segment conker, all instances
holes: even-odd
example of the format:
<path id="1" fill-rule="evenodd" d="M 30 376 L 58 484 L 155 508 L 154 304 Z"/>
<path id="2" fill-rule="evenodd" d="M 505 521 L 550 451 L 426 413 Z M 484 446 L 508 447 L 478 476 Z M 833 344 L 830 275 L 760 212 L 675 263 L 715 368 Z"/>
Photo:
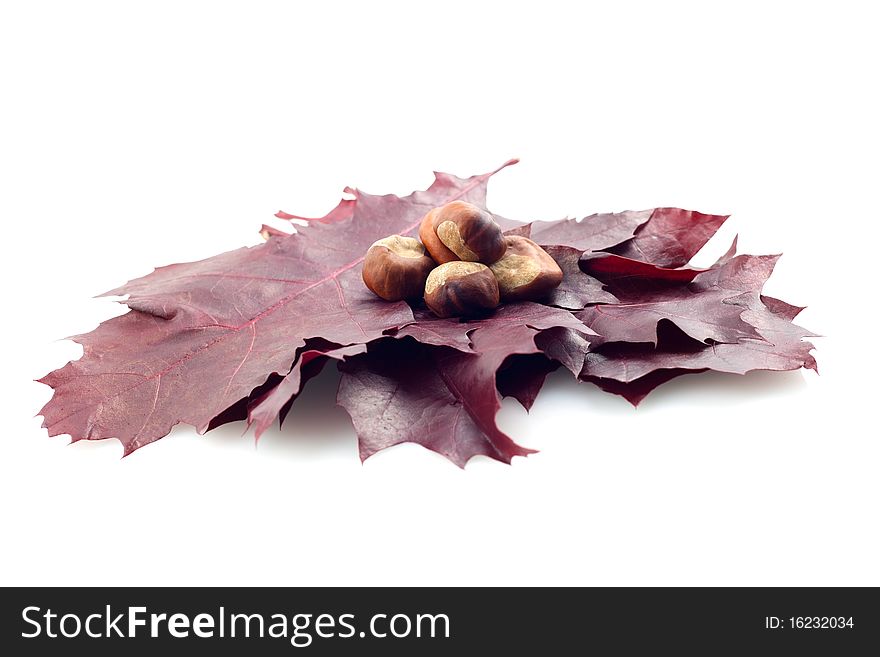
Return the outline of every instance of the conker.
<path id="1" fill-rule="evenodd" d="M 427 277 L 436 264 L 426 253 L 422 244 L 414 238 L 394 235 L 373 242 L 365 257 L 362 272 L 363 281 L 369 289 L 382 298 L 389 301 L 397 301 L 419 297 L 423 292 Z"/>
<path id="2" fill-rule="evenodd" d="M 460 315 L 473 315 L 495 308 L 499 303 L 499 289 L 495 276 L 487 266 L 476 262 L 454 261 L 437 266 L 429 275 L 425 284 L 424 300 L 429 309 L 435 314 L 442 318 Z"/>
<path id="3" fill-rule="evenodd" d="M 502 230 L 489 213 L 472 204 L 462 201 L 453 201 L 441 207 L 432 209 L 422 220 L 419 231 L 419 237 L 432 257 L 440 264 L 457 260 L 490 264 L 498 260 L 504 253 L 506 247 Z"/>
<path id="4" fill-rule="evenodd" d="M 497 279 L 501 299 L 506 301 L 525 300 L 534 300 L 542 298 L 561 283 L 564 274 L 559 266 L 547 252 L 530 239 L 520 236 L 507 236 L 505 239 L 507 248 L 503 257 L 489 266 Z"/>

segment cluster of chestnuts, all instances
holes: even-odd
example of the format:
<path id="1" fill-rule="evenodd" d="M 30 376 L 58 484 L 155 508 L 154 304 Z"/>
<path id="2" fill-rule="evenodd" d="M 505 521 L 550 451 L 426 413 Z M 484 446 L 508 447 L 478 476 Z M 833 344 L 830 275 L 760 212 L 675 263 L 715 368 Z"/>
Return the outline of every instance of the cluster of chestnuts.
<path id="1" fill-rule="evenodd" d="M 364 259 L 363 280 L 368 288 L 385 300 L 394 301 L 423 297 L 428 308 L 439 317 L 476 315 L 494 309 L 501 301 L 534 300 L 542 298 L 561 283 L 564 274 L 550 255 L 534 242 L 522 236 L 504 236 L 500 227 L 488 212 L 464 201 L 455 201 L 427 212 L 420 225 L 419 239 L 394 235 L 376 241 L 369 249 Z"/>

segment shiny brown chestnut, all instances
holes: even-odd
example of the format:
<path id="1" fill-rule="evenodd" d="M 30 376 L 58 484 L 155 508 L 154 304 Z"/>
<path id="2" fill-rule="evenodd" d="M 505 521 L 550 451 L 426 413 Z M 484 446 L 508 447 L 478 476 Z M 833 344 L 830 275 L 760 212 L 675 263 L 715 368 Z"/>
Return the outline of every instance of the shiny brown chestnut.
<path id="1" fill-rule="evenodd" d="M 454 201 L 427 213 L 420 224 L 419 235 L 430 255 L 440 264 L 457 260 L 491 264 L 503 256 L 506 247 L 502 230 L 489 213 L 472 204 L 462 201 Z"/>
<path id="2" fill-rule="evenodd" d="M 374 242 L 368 250 L 364 260 L 362 275 L 365 285 L 384 300 L 393 301 L 416 298 L 422 295 L 427 277 L 436 264 L 426 253 L 422 244 L 414 238 L 393 235 Z"/>
<path id="3" fill-rule="evenodd" d="M 507 246 L 504 256 L 489 266 L 497 280 L 501 298 L 505 301 L 534 300 L 544 297 L 561 283 L 564 274 L 559 266 L 547 252 L 530 239 L 520 236 L 507 236 L 505 239 Z"/>
<path id="4" fill-rule="evenodd" d="M 465 315 L 474 315 L 495 308 L 499 303 L 499 290 L 495 276 L 487 266 L 476 262 L 454 261 L 437 266 L 428 276 L 425 286 L 424 300 L 429 309 L 440 318 Z"/>

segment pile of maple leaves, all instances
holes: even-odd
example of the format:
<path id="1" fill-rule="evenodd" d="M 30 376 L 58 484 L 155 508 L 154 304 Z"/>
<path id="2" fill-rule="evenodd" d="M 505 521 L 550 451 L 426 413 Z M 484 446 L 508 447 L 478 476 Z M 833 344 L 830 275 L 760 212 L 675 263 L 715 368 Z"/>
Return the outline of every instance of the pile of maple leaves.
<path id="1" fill-rule="evenodd" d="M 373 241 L 391 234 L 416 235 L 420 220 L 429 209 L 459 198 L 485 208 L 487 181 L 497 171 L 464 179 L 438 172 L 431 187 L 402 198 L 392 195 L 376 196 L 346 188 L 355 198 L 342 200 L 331 212 L 287 234 L 264 225 L 265 243 L 195 262 L 165 266 L 105 294 L 126 296 L 130 312 L 105 322 L 92 332 L 72 338 L 83 346 L 85 355 L 40 379 L 55 391 L 41 412 L 50 435 L 69 434 L 74 441 L 115 437 L 123 443 L 125 455 L 168 434 L 176 423 L 185 422 L 203 432 L 227 422 L 246 419 L 259 437 L 277 418 L 283 420 L 308 379 L 332 359 L 342 372 L 337 401 L 350 415 L 358 437 L 361 459 L 406 440 L 439 452 L 460 466 L 479 453 L 504 462 L 533 451 L 518 445 L 495 425 L 502 396 L 511 396 L 530 409 L 548 373 L 561 365 L 579 379 L 638 403 L 655 387 L 679 375 L 710 370 L 741 374 L 754 370 L 816 369 L 808 332 L 791 322 L 802 309 L 760 293 L 779 256 L 735 255 L 736 243 L 708 270 L 686 265 L 727 218 L 671 208 L 592 215 L 583 219 L 523 224 L 495 216 L 507 233 L 527 236 L 545 248 L 564 269 L 564 281 L 545 302 L 509 303 L 479 320 L 438 319 L 419 304 L 383 301 L 370 292 L 360 279 L 363 257 Z M 303 219 L 281 212 L 282 219 Z"/>

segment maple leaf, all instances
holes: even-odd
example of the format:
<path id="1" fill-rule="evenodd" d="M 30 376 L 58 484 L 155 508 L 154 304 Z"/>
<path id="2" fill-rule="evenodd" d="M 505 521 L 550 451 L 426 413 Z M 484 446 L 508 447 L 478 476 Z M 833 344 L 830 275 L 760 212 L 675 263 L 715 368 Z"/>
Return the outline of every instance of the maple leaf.
<path id="1" fill-rule="evenodd" d="M 486 183 L 494 172 L 464 179 L 438 172 L 430 188 L 402 198 L 392 195 L 376 196 L 357 191 L 354 203 L 341 202 L 327 217 L 307 224 L 288 237 L 272 236 L 266 243 L 225 253 L 202 261 L 166 266 L 107 293 L 129 296 L 125 303 L 135 312 L 103 322 L 94 332 L 72 338 L 84 346 L 84 357 L 40 379 L 54 389 L 54 395 L 40 412 L 50 435 L 70 434 L 73 440 L 115 437 L 122 442 L 125 455 L 167 434 L 180 421 L 205 431 L 214 419 L 248 395 L 274 373 L 288 374 L 297 352 L 309 338 L 317 337 L 341 345 L 366 343 L 414 320 L 410 307 L 402 302 L 390 303 L 377 298 L 361 282 L 360 264 L 372 242 L 392 233 L 415 234 L 422 216 L 431 208 L 458 198 L 485 207 Z"/>
<path id="2" fill-rule="evenodd" d="M 587 354 L 580 379 L 594 383 L 606 391 L 621 395 L 636 405 L 661 384 L 681 375 L 709 370 L 740 375 L 759 370 L 789 371 L 804 368 L 819 371 L 815 359 L 810 352 L 814 348 L 812 344 L 789 335 L 786 339 L 772 343 L 747 340 L 739 343 L 705 345 L 680 339 L 661 340 L 658 348 L 652 349 L 644 345 L 616 343 Z M 769 333 L 773 330 L 761 327 Z"/>
<path id="3" fill-rule="evenodd" d="M 586 354 L 581 379 L 595 383 L 609 392 L 622 395 L 636 405 L 659 385 L 679 375 L 709 370 L 742 375 L 755 370 L 792 370 L 804 368 L 818 371 L 815 359 L 811 353 L 813 345 L 803 339 L 816 335 L 792 323 L 802 308 L 760 294 L 760 289 L 772 271 L 779 256 L 755 256 L 743 255 L 720 260 L 723 264 L 697 276 L 695 282 L 698 287 L 724 286 L 729 290 L 741 289 L 740 294 L 728 297 L 724 303 L 738 309 L 742 319 L 754 327 L 760 339 L 744 339 L 731 343 L 713 343 L 708 345 L 694 341 L 678 329 L 670 330 L 671 322 L 660 325 L 660 335 L 656 347 L 621 342 L 603 345 Z"/>
<path id="4" fill-rule="evenodd" d="M 637 229 L 633 238 L 608 250 L 620 256 L 651 263 L 660 267 L 672 268 L 685 266 L 717 231 L 729 216 L 723 215 L 711 215 L 674 208 L 656 208 L 651 213 L 650 218 Z"/>
<path id="5" fill-rule="evenodd" d="M 631 310 L 625 300 L 619 305 L 598 306 L 577 314 L 601 334 L 588 342 L 569 329 L 560 328 L 542 332 L 535 340 L 545 355 L 573 370 L 582 365 L 581 380 L 592 382 L 606 391 L 623 396 L 636 405 L 658 386 L 678 376 L 711 370 L 741 374 L 758 369 L 774 370 L 817 369 L 812 353 L 813 345 L 802 340 L 815 335 L 791 322 L 803 308 L 759 293 L 772 272 L 779 256 L 736 256 L 736 239 L 733 245 L 711 268 L 704 270 L 672 270 L 616 256 L 610 257 L 611 266 L 602 269 L 604 274 L 611 273 L 612 288 L 627 301 L 633 295 L 653 302 L 662 311 L 675 311 L 677 294 L 699 299 L 707 304 L 712 316 L 711 304 L 719 304 L 726 316 L 753 328 L 755 336 L 736 340 L 729 344 L 699 342 L 676 325 L 701 322 L 698 314 L 683 315 L 688 321 L 651 314 L 645 319 L 645 310 L 640 305 Z M 525 371 L 517 373 L 523 380 L 505 382 L 509 388 L 527 390 L 534 396 L 546 377 L 537 370 L 533 374 Z M 589 322 L 592 315 L 603 312 L 607 314 L 619 313 L 621 321 L 616 324 L 607 320 Z M 618 339 L 608 344 L 607 335 Z"/>
<path id="6" fill-rule="evenodd" d="M 342 374 L 337 401 L 349 412 L 359 440 L 359 451 L 363 460 L 380 450 L 404 442 L 413 442 L 444 455 L 462 468 L 474 455 L 484 455 L 505 462 L 518 455 L 526 455 L 534 451 L 519 446 L 496 426 L 495 417 L 501 405 L 501 398 L 496 387 L 496 374 L 506 359 L 515 354 L 539 354 L 534 337 L 544 329 L 565 325 L 572 329 L 585 329 L 572 315 L 564 310 L 529 302 L 505 305 L 491 318 L 460 323 L 460 330 L 470 336 L 471 352 L 423 344 L 407 337 L 370 344 L 368 354 L 347 359 L 340 366 Z"/>
<path id="7" fill-rule="evenodd" d="M 754 315 L 761 308 L 735 301 L 743 293 L 757 295 L 772 272 L 778 256 L 735 256 L 730 251 L 708 270 L 670 269 L 617 256 L 588 257 L 583 263 L 589 271 L 602 278 L 620 302 L 610 306 L 596 306 L 580 312 L 578 316 L 607 342 L 657 343 L 657 325 L 662 320 L 667 319 L 695 340 L 734 343 L 746 338 L 765 340 L 757 328 L 760 318 L 744 318 L 747 310 Z"/>

